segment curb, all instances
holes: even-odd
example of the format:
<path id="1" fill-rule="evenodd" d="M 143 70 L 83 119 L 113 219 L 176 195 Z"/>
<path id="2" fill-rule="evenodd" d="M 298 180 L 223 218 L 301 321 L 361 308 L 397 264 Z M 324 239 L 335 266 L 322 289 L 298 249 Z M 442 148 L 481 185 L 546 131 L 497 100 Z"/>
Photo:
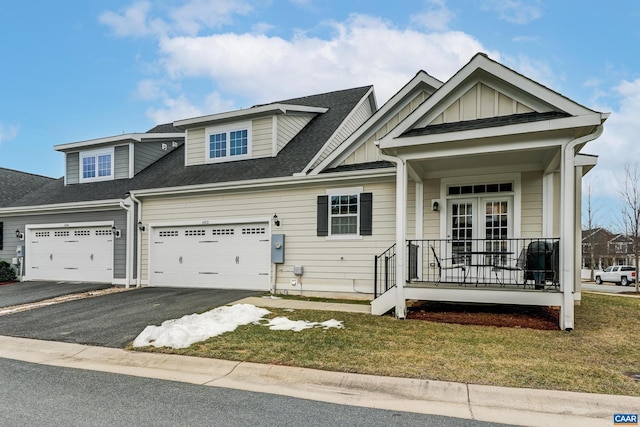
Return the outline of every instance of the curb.
<path id="1" fill-rule="evenodd" d="M 220 360 L 158 353 L 144 353 L 118 349 L 0 336 L 0 357 L 54 366 L 83 369 L 243 390 L 284 395 L 341 404 L 414 412 L 521 425 L 548 426 L 611 426 L 613 414 L 633 412 L 640 408 L 640 397 L 497 387 L 450 382 L 388 377 L 316 370 L 312 369 Z"/>

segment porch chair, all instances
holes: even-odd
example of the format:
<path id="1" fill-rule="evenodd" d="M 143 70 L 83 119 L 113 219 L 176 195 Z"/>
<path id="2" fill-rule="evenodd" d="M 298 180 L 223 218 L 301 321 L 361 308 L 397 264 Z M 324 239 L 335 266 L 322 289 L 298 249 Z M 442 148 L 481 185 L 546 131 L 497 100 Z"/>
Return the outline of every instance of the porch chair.
<path id="1" fill-rule="evenodd" d="M 493 270 L 496 276 L 496 280 L 500 283 L 501 287 L 505 287 L 504 274 L 502 277 L 502 281 L 498 273 L 500 271 L 516 272 L 525 271 L 526 263 L 526 249 L 522 248 L 518 257 L 514 259 L 512 258 L 508 259 L 504 264 L 497 264 L 493 266 Z M 516 278 L 516 285 L 518 282 L 518 278 Z M 511 264 L 514 260 L 515 264 Z"/>
<path id="2" fill-rule="evenodd" d="M 435 250 L 432 244 L 430 247 L 437 265 L 439 271 L 439 275 L 437 281 L 435 282 L 435 286 L 438 286 L 442 279 L 442 271 L 447 270 L 460 269 L 463 274 L 463 284 L 466 280 L 466 264 L 462 263 L 453 263 L 450 265 L 443 265 Z M 454 258 L 443 258 L 442 261 L 454 261 Z"/>

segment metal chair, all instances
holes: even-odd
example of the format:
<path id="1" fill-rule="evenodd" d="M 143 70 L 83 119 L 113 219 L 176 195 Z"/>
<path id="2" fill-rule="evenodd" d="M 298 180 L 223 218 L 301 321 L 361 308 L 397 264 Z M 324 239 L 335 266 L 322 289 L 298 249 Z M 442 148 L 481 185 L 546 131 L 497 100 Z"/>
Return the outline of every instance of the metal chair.
<path id="1" fill-rule="evenodd" d="M 460 269 L 463 274 L 463 284 L 466 280 L 466 264 L 462 263 L 453 263 L 450 265 L 443 265 L 440 259 L 437 255 L 435 250 L 433 246 L 430 246 L 432 252 L 437 265 L 439 271 L 439 275 L 438 279 L 435 283 L 435 286 L 438 286 L 442 279 L 442 274 L 443 270 L 449 270 Z M 455 258 L 443 258 L 442 261 L 453 261 Z"/>

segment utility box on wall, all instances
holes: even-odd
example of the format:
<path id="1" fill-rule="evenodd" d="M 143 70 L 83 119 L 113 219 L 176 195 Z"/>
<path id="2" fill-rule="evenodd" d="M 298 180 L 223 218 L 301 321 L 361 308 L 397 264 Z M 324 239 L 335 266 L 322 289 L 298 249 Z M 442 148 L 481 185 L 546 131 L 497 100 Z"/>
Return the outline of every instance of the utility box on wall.
<path id="1" fill-rule="evenodd" d="M 285 234 L 272 234 L 271 258 L 271 262 L 276 264 L 280 264 L 284 263 L 285 255 L 284 257 L 285 239 Z"/>

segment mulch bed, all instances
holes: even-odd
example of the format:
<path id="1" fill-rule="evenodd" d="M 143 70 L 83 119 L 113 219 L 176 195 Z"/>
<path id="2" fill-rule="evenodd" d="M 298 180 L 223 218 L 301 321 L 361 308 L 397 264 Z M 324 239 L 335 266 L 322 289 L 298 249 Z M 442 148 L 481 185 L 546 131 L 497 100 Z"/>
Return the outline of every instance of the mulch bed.
<path id="1" fill-rule="evenodd" d="M 431 302 L 416 302 L 408 306 L 407 319 L 424 320 L 436 322 L 500 327 L 523 328 L 546 330 L 559 330 L 559 309 L 551 307 L 504 305 L 482 304 L 458 304 Z"/>
<path id="2" fill-rule="evenodd" d="M 11 284 L 16 283 L 18 282 L 16 281 L 11 281 L 7 282 L 0 282 L 0 286 L 3 285 Z"/>

